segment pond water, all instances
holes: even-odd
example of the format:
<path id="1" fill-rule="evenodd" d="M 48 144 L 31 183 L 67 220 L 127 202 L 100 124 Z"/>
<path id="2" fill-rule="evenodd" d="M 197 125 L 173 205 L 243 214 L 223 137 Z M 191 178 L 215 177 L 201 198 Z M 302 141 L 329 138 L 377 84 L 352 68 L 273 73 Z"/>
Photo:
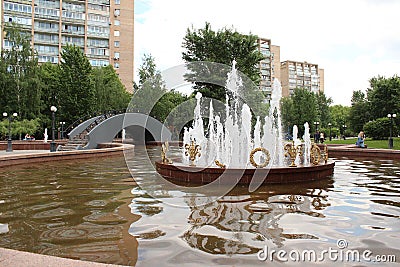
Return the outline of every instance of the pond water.
<path id="1" fill-rule="evenodd" d="M 263 186 L 251 194 L 246 187 L 236 187 L 225 196 L 207 203 L 205 199 L 211 197 L 184 191 L 159 182 L 153 167 L 144 160 L 149 155 L 157 160 L 160 154 L 159 147 L 136 147 L 134 157 L 129 161 L 135 181 L 131 178 L 123 156 L 81 161 L 66 161 L 0 169 L 0 247 L 97 262 L 142 266 L 248 266 L 279 265 L 286 260 L 294 265 L 300 264 L 289 257 L 293 257 L 307 249 L 315 251 L 318 258 L 325 257 L 321 262 L 325 265 L 339 264 L 364 266 L 370 264 L 363 259 L 358 263 L 330 259 L 322 251 L 332 249 L 345 253 L 350 250 L 357 250 L 361 254 L 367 250 L 372 251 L 368 259 L 381 255 L 400 261 L 400 162 L 391 160 L 351 159 L 336 159 L 335 176 L 322 181 L 309 183 Z M 276 254 L 269 257 L 272 250 L 286 251 L 286 256 L 278 258 Z M 266 255 L 265 263 L 258 258 Z"/>

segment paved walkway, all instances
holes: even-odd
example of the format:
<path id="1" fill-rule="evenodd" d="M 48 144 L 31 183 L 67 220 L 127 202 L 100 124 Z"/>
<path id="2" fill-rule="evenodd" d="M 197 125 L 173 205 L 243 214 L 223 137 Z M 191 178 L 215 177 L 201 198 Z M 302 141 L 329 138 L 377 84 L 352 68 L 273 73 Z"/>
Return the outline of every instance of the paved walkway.
<path id="1" fill-rule="evenodd" d="M 45 255 L 31 253 L 2 248 L 0 248 L 0 267 L 7 267 L 11 266 L 16 267 L 38 267 L 36 266 L 45 267 L 57 267 L 61 266 L 66 267 L 110 267 L 121 266 L 119 265 L 105 264 L 92 262 L 82 261 L 63 258 Z"/>

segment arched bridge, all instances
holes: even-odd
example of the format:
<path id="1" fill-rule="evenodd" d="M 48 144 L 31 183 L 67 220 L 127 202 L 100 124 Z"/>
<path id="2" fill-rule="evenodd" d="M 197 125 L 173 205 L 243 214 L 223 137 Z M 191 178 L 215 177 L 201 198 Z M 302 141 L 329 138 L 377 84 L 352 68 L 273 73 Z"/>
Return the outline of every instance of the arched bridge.
<path id="1" fill-rule="evenodd" d="M 60 146 L 58 150 L 92 149 L 98 147 L 98 144 L 111 142 L 118 133 L 123 129 L 125 129 L 128 136 L 132 137 L 136 143 L 144 143 L 146 140 L 146 135 L 150 135 L 154 141 L 159 141 L 163 142 L 171 140 L 171 133 L 168 128 L 164 126 L 161 122 L 147 115 L 140 113 L 124 113 L 120 114 L 103 114 L 86 120 L 74 128 L 68 133 L 69 139 L 68 143 L 64 146 Z"/>

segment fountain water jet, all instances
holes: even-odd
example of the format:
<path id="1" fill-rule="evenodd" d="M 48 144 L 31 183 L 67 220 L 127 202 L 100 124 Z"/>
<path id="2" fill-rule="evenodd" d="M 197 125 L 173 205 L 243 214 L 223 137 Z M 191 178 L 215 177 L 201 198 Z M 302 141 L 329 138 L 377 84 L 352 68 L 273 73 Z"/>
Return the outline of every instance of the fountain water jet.
<path id="1" fill-rule="evenodd" d="M 201 146 L 201 157 L 197 158 L 191 163 L 190 170 L 187 169 L 188 160 L 186 151 L 182 149 L 182 166 L 178 163 L 166 165 L 156 162 L 157 171 L 165 177 L 172 179 L 176 178 L 183 181 L 199 180 L 203 183 L 214 181 L 221 173 L 232 171 L 243 171 L 243 176 L 236 179 L 238 183 L 250 183 L 253 176 L 263 177 L 265 181 L 275 183 L 308 180 L 314 180 L 329 176 L 333 173 L 334 163 L 316 166 L 310 165 L 310 154 L 311 142 L 308 123 L 305 124 L 303 166 L 296 168 L 290 168 L 285 165 L 284 142 L 283 137 L 280 104 L 282 96 L 282 89 L 280 83 L 276 78 L 273 83 L 269 114 L 264 119 L 264 125 L 258 115 L 252 132 L 252 115 L 250 107 L 241 100 L 239 93 L 242 89 L 242 81 L 236 69 L 236 64 L 234 60 L 225 85 L 228 90 L 226 96 L 224 114 L 216 113 L 213 107 L 212 101 L 210 101 L 207 131 L 205 135 L 204 122 L 201 115 L 202 105 L 202 96 L 200 92 L 196 94 L 197 103 L 194 112 L 194 118 L 193 127 L 184 129 L 183 139 L 184 145 L 193 142 Z M 298 136 L 298 128 L 293 126 L 293 146 L 297 147 L 302 144 Z M 272 179 L 266 177 L 272 171 L 276 177 Z M 297 154 L 295 166 L 300 165 L 300 158 Z M 180 170 L 172 171 L 178 166 Z M 268 168 L 261 169 L 264 165 Z M 254 153 L 260 151 L 264 153 Z"/>

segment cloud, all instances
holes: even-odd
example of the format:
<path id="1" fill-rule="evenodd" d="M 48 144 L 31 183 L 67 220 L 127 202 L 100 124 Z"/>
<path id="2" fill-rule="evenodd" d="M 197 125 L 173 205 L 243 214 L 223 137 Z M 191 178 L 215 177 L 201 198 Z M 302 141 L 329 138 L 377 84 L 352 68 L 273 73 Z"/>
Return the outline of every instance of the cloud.
<path id="1" fill-rule="evenodd" d="M 139 67 L 144 53 L 150 53 L 155 57 L 158 68 L 162 70 L 181 64 L 182 41 L 188 27 L 202 28 L 207 20 L 215 30 L 232 26 L 242 33 L 252 33 L 272 40 L 272 43 L 281 47 L 281 61 L 288 60 L 306 61 L 314 63 L 325 69 L 325 93 L 333 99 L 335 104 L 350 104 L 352 91 L 358 89 L 367 89 L 369 79 L 378 75 L 393 76 L 400 68 L 399 56 L 400 52 L 400 37 L 398 25 L 398 10 L 400 10 L 400 1 L 344 0 L 331 1 L 309 0 L 300 1 L 294 0 L 268 1 L 262 0 L 244 1 L 210 0 L 197 1 L 191 0 L 184 1 L 176 0 L 138 0 L 141 6 L 135 7 L 135 70 Z"/>

